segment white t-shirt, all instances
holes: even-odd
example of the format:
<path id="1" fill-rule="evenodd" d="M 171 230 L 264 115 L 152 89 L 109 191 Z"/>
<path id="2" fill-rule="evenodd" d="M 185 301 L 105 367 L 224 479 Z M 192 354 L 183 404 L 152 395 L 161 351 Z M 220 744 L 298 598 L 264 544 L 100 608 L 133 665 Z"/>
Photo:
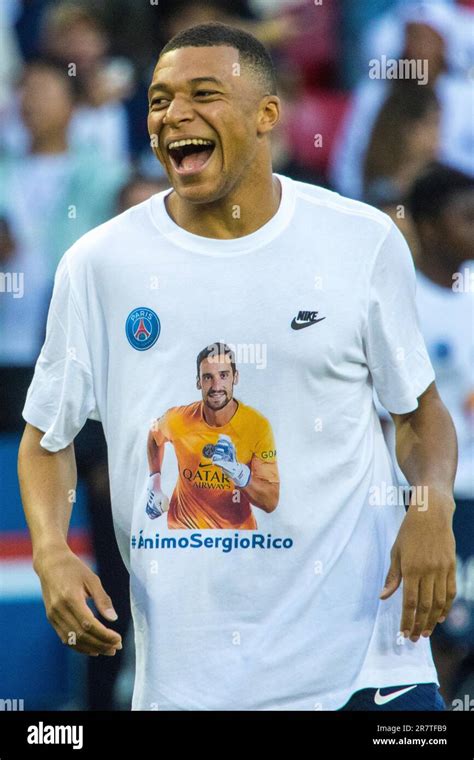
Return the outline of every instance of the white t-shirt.
<path id="1" fill-rule="evenodd" d="M 113 516 L 120 551 L 129 569 L 136 649 L 136 675 L 133 710 L 333 710 L 342 707 L 357 689 L 423 682 L 438 682 L 428 638 L 413 643 L 399 636 L 402 588 L 384 603 L 378 599 L 390 564 L 390 550 L 406 512 L 402 503 L 374 506 L 368 492 L 394 484 L 394 472 L 373 402 L 373 384 L 386 408 L 398 414 L 417 409 L 417 398 L 435 378 L 416 319 L 414 266 L 405 240 L 384 213 L 321 188 L 277 175 L 282 185 L 282 200 L 274 217 L 252 234 L 232 240 L 211 239 L 186 232 L 169 217 L 164 202 L 168 189 L 86 234 L 65 254 L 58 268 L 45 341 L 23 412 L 25 419 L 45 432 L 41 445 L 52 452 L 67 446 L 89 417 L 102 420 L 108 445 Z M 150 428 L 158 417 L 166 440 L 161 487 L 172 500 L 185 480 L 198 502 L 220 504 L 217 489 L 231 488 L 210 458 L 221 432 L 229 433 L 242 464 L 264 466 L 266 455 L 277 461 L 280 485 L 278 505 L 271 513 L 252 505 L 257 528 L 168 528 L 169 512 L 151 520 L 146 511 L 148 470 L 147 441 Z M 196 388 L 196 358 L 201 349 L 223 340 L 235 351 L 240 379 L 234 395 L 241 405 L 227 427 L 205 426 L 200 412 L 201 391 Z"/>

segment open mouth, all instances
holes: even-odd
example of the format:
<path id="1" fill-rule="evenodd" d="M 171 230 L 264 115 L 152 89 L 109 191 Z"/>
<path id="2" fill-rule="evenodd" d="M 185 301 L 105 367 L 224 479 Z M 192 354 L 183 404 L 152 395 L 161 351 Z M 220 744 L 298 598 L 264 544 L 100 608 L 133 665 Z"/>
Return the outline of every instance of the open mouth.
<path id="1" fill-rule="evenodd" d="M 221 393 L 213 394 L 209 394 L 209 399 L 212 403 L 212 401 L 217 401 L 215 402 L 220 403 L 228 398 L 224 392 L 223 392 Z"/>
<path id="2" fill-rule="evenodd" d="M 173 142 L 168 145 L 168 152 L 174 168 L 179 174 L 194 174 L 203 170 L 208 163 L 215 149 L 215 143 L 211 140 L 199 138 L 191 138 L 193 139 L 178 140 Z"/>

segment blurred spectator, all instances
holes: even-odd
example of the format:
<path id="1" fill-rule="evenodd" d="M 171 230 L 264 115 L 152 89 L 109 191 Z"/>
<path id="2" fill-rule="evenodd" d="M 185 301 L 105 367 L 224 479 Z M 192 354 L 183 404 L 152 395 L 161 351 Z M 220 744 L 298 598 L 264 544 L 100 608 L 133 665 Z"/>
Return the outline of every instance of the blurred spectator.
<path id="1" fill-rule="evenodd" d="M 438 157 L 448 164 L 468 172 L 474 172 L 474 92 L 467 73 L 453 72 L 449 67 L 447 52 L 453 34 L 457 33 L 458 27 L 449 23 L 452 14 L 457 12 L 447 7 L 422 3 L 404 11 L 404 51 L 400 58 L 423 65 L 427 83 L 435 89 L 441 105 L 441 131 Z M 359 198 L 363 197 L 363 167 L 368 144 L 373 126 L 381 107 L 394 86 L 390 78 L 366 79 L 357 89 L 352 107 L 336 143 L 332 161 L 331 180 L 338 191 L 351 197 Z M 397 88 L 412 83 L 414 79 L 408 80 L 402 76 L 396 83 Z M 382 78 L 386 74 L 381 60 Z"/>
<path id="2" fill-rule="evenodd" d="M 364 74 L 367 68 L 367 62 L 370 58 L 384 56 L 397 58 L 403 53 L 406 22 L 412 19 L 420 21 L 425 17 L 429 19 L 433 27 L 439 29 L 445 41 L 445 55 L 448 69 L 454 71 L 467 71 L 472 64 L 474 49 L 474 17 L 473 12 L 455 0 L 394 0 L 381 0 L 392 10 L 379 17 L 371 24 L 367 24 L 361 40 L 362 47 L 361 62 L 358 68 L 359 76 Z M 373 7 L 371 2 L 368 7 Z"/>
<path id="3" fill-rule="evenodd" d="M 109 44 L 108 34 L 97 15 L 85 5 L 65 2 L 49 9 L 44 20 L 44 48 L 46 53 L 66 65 L 71 76 L 71 68 L 78 81 L 79 91 L 79 101 L 71 121 L 70 141 L 72 145 L 90 145 L 98 147 L 104 158 L 126 158 L 128 154 L 128 131 L 126 111 L 121 101 L 131 94 L 133 83 L 133 68 L 127 59 L 107 59 Z"/>
<path id="4" fill-rule="evenodd" d="M 298 124 L 295 124 L 294 116 L 297 105 L 303 99 L 303 83 L 297 72 L 289 67 L 280 66 L 276 69 L 278 93 L 281 101 L 281 120 L 272 133 L 271 138 L 273 170 L 276 172 L 296 180 L 316 184 L 323 184 L 323 177 L 299 160 L 296 143 L 294 139 L 296 129 L 298 129 Z"/>
<path id="5" fill-rule="evenodd" d="M 287 65 L 293 69 L 301 76 L 307 92 L 320 91 L 321 89 L 340 90 L 340 58 L 342 48 L 340 6 L 339 0 L 318 4 L 311 0 L 302 0 L 302 2 L 285 9 L 281 13 L 280 21 L 287 27 L 293 26 L 293 33 L 282 39 L 279 48 L 275 51 L 277 55 L 283 58 Z"/>
<path id="6" fill-rule="evenodd" d="M 0 218 L 0 265 L 3 270 L 8 268 L 9 262 L 15 251 L 15 243 L 12 236 L 10 227 L 7 220 L 4 218 Z"/>
<path id="7" fill-rule="evenodd" d="M 23 121 L 28 130 L 30 149 L 27 155 L 0 159 L 0 216 L 8 222 L 15 249 L 8 262 L 9 272 L 24 277 L 24 292 L 18 298 L 12 293 L 2 293 L 0 300 L 0 364 L 29 365 L 34 363 L 42 341 L 47 300 L 58 260 L 67 248 L 84 233 L 110 217 L 117 188 L 127 174 L 127 168 L 118 162 L 111 164 L 91 150 L 79 151 L 69 148 L 67 136 L 74 105 L 73 81 L 60 65 L 40 59 L 26 66 L 20 89 L 20 104 Z"/>
<path id="8" fill-rule="evenodd" d="M 170 29 L 167 23 L 168 19 L 183 16 L 186 26 L 190 25 L 187 15 L 192 10 L 191 6 L 197 6 L 194 18 L 204 18 L 216 21 L 221 9 L 241 19 L 252 19 L 255 15 L 250 11 L 248 0 L 234 0 L 230 2 L 223 0 L 179 0 L 154 2 L 150 1 L 138 3 L 134 0 L 102 0 L 99 10 L 101 18 L 107 27 L 114 53 L 120 55 L 124 55 L 131 60 L 136 68 L 142 73 L 155 62 L 159 51 L 170 38 Z M 191 19 L 191 24 L 199 22 Z M 88 7 L 93 4 L 88 0 Z"/>
<path id="9" fill-rule="evenodd" d="M 440 394 L 448 407 L 457 429 L 459 449 L 459 460 L 455 488 L 456 498 L 474 501 L 474 268 L 472 263 L 474 232 L 474 177 L 440 165 L 433 165 L 415 182 L 407 202 L 417 231 L 420 244 L 417 266 L 417 302 L 426 344 L 435 368 Z M 474 511 L 472 517 L 474 527 Z"/>
<path id="10" fill-rule="evenodd" d="M 18 4 L 17 0 L 4 0 L 0 5 L 0 116 L 10 99 L 14 81 L 19 73 L 21 65 L 21 58 L 14 29 L 14 25 L 18 11 Z"/>
<path id="11" fill-rule="evenodd" d="M 169 39 L 184 29 L 197 24 L 218 21 L 225 23 L 229 17 L 229 12 L 224 5 L 217 0 L 177 0 L 167 7 L 164 17 L 164 24 L 166 32 L 166 37 Z"/>
<path id="12" fill-rule="evenodd" d="M 109 37 L 98 16 L 87 6 L 79 3 L 62 2 L 45 7 L 40 23 L 41 33 L 41 50 L 47 58 L 58 62 L 73 82 L 77 92 L 75 107 L 69 122 L 68 141 L 72 147 L 92 148 L 98 150 L 105 159 L 127 161 L 129 153 L 128 115 L 123 100 L 132 94 L 134 86 L 134 76 L 132 63 L 124 58 L 108 58 Z M 22 122 L 18 104 L 14 99 L 10 104 L 2 131 L 1 139 L 7 152 L 18 155 L 26 152 L 29 147 L 29 137 L 27 128 Z"/>
<path id="13" fill-rule="evenodd" d="M 264 44 L 270 47 L 282 45 L 300 34 L 301 30 L 294 15 L 283 10 L 281 14 L 273 14 L 264 18 L 249 18 L 248 9 L 248 4 L 243 2 L 229 3 L 222 0 L 175 0 L 166 9 L 163 16 L 165 40 L 169 39 L 180 31 L 193 25 L 215 21 L 226 23 L 239 27 L 253 34 Z"/>
<path id="14" fill-rule="evenodd" d="M 46 9 L 54 0 L 6 0 L 11 4 L 13 3 L 15 7 L 15 30 L 22 58 L 26 61 L 36 58 L 40 55 L 40 28 L 43 16 Z"/>
<path id="15" fill-rule="evenodd" d="M 435 166 L 415 182 L 409 201 L 409 207 L 416 226 L 420 244 L 418 260 L 417 301 L 423 334 L 436 374 L 436 382 L 442 398 L 451 413 L 457 432 L 459 452 L 459 461 L 454 490 L 456 505 L 454 524 L 457 552 L 457 596 L 446 622 L 436 628 L 432 641 L 444 693 L 449 703 L 467 693 L 473 698 L 472 664 L 474 657 L 474 361 L 474 265 L 472 261 L 474 233 L 474 178 L 442 166 Z"/>
<path id="16" fill-rule="evenodd" d="M 392 202 L 403 203 L 412 184 L 418 176 L 437 156 L 439 143 L 440 107 L 435 92 L 429 87 L 420 87 L 414 82 L 405 82 L 394 85 L 390 94 L 380 110 L 374 125 L 364 162 L 364 199 L 376 206 Z"/>
<path id="17" fill-rule="evenodd" d="M 164 178 L 161 180 L 141 174 L 135 174 L 129 180 L 121 189 L 118 196 L 117 208 L 118 214 L 148 199 L 155 194 L 170 187 L 168 179 Z"/>
<path id="18" fill-rule="evenodd" d="M 341 58 L 342 78 L 347 89 L 356 86 L 361 77 L 365 75 L 367 68 L 367 60 L 376 54 L 373 51 L 375 46 L 371 37 L 369 45 L 369 55 L 366 55 L 367 39 L 367 29 L 372 30 L 378 29 L 382 19 L 389 18 L 390 33 L 396 25 L 391 13 L 386 13 L 398 5 L 398 0 L 370 0 L 370 2 L 354 2 L 354 0 L 339 0 L 341 8 L 341 34 L 343 45 Z M 386 47 L 381 51 L 387 53 Z"/>

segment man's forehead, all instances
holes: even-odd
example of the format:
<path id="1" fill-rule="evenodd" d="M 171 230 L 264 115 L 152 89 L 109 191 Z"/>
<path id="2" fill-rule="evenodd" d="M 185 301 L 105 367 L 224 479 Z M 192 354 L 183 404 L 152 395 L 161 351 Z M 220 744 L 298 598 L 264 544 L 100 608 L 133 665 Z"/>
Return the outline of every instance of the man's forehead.
<path id="1" fill-rule="evenodd" d="M 240 78 L 236 73 L 240 74 L 239 63 L 239 50 L 227 45 L 204 47 L 185 47 L 167 52 L 158 61 L 153 73 L 151 87 L 155 88 L 159 84 L 184 84 L 194 79 L 203 79 L 212 78 L 228 85 Z"/>
<path id="2" fill-rule="evenodd" d="M 231 358 L 229 355 L 209 356 L 201 362 L 201 372 L 209 372 L 213 371 L 218 372 L 229 370 L 231 369 Z"/>

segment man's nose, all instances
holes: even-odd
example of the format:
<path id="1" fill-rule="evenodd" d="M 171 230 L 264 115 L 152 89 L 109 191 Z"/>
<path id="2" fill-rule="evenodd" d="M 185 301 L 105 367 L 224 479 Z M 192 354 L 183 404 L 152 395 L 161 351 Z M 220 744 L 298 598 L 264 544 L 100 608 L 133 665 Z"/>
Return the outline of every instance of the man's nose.
<path id="1" fill-rule="evenodd" d="M 191 120 L 193 117 L 193 110 L 191 104 L 187 98 L 174 98 L 169 105 L 164 116 L 163 123 L 170 125 L 175 125 L 185 120 Z"/>

